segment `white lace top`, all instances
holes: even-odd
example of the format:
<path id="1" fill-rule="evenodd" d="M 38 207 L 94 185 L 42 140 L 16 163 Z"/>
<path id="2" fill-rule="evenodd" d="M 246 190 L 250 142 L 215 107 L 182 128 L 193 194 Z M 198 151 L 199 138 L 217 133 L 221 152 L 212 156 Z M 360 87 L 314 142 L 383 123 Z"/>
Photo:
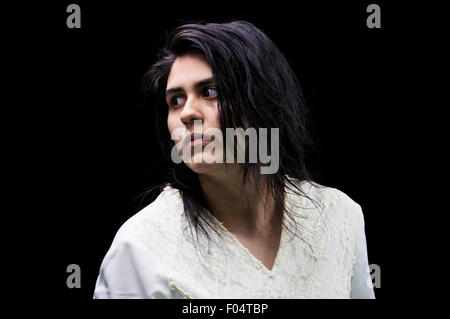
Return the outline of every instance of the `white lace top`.
<path id="1" fill-rule="evenodd" d="M 189 230 L 187 220 L 184 214 L 181 196 L 177 190 L 167 186 L 154 202 L 129 219 L 118 231 L 111 246 L 102 263 L 93 298 L 323 298 L 375 298 L 369 272 L 363 214 L 360 206 L 344 193 L 336 189 L 306 182 L 298 184 L 305 193 L 315 200 L 316 204 L 304 197 L 288 193 L 286 204 L 298 214 L 296 218 L 298 236 L 293 237 L 286 229 L 282 230 L 280 246 L 273 268 L 269 270 L 242 245 L 218 220 L 214 218 L 221 237 L 210 230 L 211 242 L 201 235 L 198 243 Z"/>

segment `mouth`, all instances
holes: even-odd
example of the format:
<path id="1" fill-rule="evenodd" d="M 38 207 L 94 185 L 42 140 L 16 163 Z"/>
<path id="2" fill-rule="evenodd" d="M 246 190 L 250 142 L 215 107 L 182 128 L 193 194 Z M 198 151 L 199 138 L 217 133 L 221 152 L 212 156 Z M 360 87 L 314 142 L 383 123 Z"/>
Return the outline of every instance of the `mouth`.
<path id="1" fill-rule="evenodd" d="M 209 143 L 209 141 L 201 139 L 197 139 L 190 141 L 189 146 L 193 146 L 199 144 L 206 144 L 208 141 Z"/>
<path id="2" fill-rule="evenodd" d="M 185 137 L 185 145 L 193 146 L 199 144 L 206 144 L 212 141 L 210 140 L 212 139 L 206 139 L 206 135 L 205 137 L 202 133 L 191 133 Z"/>

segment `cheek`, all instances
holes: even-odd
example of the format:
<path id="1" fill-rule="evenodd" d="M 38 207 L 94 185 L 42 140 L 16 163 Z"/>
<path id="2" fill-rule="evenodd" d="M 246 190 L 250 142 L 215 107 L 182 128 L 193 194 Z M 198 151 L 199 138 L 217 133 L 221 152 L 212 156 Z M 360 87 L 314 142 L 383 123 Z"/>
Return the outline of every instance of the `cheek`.
<path id="1" fill-rule="evenodd" d="M 214 106 L 212 109 L 211 107 L 207 110 L 209 110 L 205 115 L 205 121 L 209 122 L 207 124 L 208 127 L 212 127 L 219 128 L 220 124 L 219 123 L 219 112 L 217 106 Z"/>
<path id="2" fill-rule="evenodd" d="M 167 125 L 171 139 L 175 142 L 173 143 L 178 143 L 182 138 L 182 136 L 180 136 L 180 129 L 185 129 L 179 119 L 179 117 L 172 115 L 169 114 L 167 120 Z M 174 136 L 175 140 L 172 138 Z M 176 131 L 176 132 L 173 131 L 177 130 Z"/>
<path id="3" fill-rule="evenodd" d="M 169 114 L 167 118 L 167 126 L 170 134 L 172 134 L 173 130 L 177 128 L 176 120 L 173 115 Z"/>

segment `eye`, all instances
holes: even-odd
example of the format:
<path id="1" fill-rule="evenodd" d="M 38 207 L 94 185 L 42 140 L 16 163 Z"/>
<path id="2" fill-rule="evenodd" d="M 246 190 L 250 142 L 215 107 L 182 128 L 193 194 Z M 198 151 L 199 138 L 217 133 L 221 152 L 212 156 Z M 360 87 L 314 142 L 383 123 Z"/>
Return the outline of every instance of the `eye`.
<path id="1" fill-rule="evenodd" d="M 205 88 L 203 91 L 204 98 L 205 97 L 209 98 L 213 98 L 217 97 L 217 92 L 215 88 L 213 87 L 208 87 L 210 88 Z"/>
<path id="2" fill-rule="evenodd" d="M 174 107 L 176 107 L 183 103 L 183 97 L 178 95 L 179 96 L 174 96 L 170 98 L 169 102 L 169 106 Z"/>

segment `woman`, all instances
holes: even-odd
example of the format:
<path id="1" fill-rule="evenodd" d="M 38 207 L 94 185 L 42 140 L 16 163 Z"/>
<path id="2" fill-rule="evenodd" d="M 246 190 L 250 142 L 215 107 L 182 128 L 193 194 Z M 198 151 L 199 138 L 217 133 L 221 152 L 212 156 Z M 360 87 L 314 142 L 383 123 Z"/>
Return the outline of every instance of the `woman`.
<path id="1" fill-rule="evenodd" d="M 175 29 L 169 36 L 155 63 L 146 74 L 146 88 L 155 110 L 160 142 L 171 166 L 171 175 L 162 192 L 156 200 L 131 218 L 121 227 L 102 263 L 94 294 L 97 298 L 375 298 L 369 274 L 362 208 L 341 191 L 314 183 L 305 166 L 305 153 L 311 144 L 307 128 L 307 115 L 300 86 L 285 57 L 263 32 L 248 22 L 235 21 L 228 23 L 187 24 Z M 256 132 L 256 140 L 228 139 L 229 128 Z M 276 164 L 268 171 L 264 148 Z M 238 161 L 238 152 L 244 150 L 244 161 Z M 213 142 L 217 147 L 207 149 Z"/>

